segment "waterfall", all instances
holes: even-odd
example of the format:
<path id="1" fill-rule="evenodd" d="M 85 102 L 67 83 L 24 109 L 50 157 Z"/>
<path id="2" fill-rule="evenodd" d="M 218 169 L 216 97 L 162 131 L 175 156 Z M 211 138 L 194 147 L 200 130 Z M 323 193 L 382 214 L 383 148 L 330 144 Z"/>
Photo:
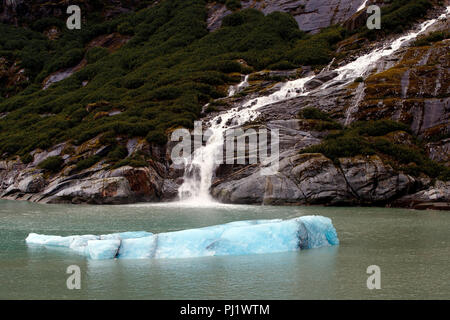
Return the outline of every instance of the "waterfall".
<path id="1" fill-rule="evenodd" d="M 222 155 L 221 150 L 224 144 L 224 135 L 227 130 L 237 127 L 255 119 L 260 114 L 257 110 L 264 106 L 296 97 L 309 95 L 311 93 L 305 89 L 305 84 L 315 76 L 309 76 L 284 83 L 279 90 L 269 95 L 252 99 L 246 102 L 241 106 L 233 108 L 212 118 L 207 124 L 211 134 L 205 145 L 198 148 L 194 151 L 190 159 L 187 159 L 185 168 L 184 181 L 178 192 L 180 200 L 202 205 L 214 202 L 210 194 L 210 189 L 215 170 L 218 162 L 218 155 Z M 313 91 L 317 92 L 324 89 L 339 81 L 339 86 L 344 86 L 352 82 L 357 78 L 368 74 L 376 67 L 376 63 L 382 58 L 390 55 L 397 51 L 405 43 L 415 38 L 440 19 L 448 15 L 450 7 L 447 7 L 447 11 L 437 19 L 433 19 L 422 23 L 418 29 L 387 43 L 381 48 L 375 50 L 335 70 L 338 74 L 337 77 L 323 84 Z M 239 85 L 230 88 L 229 97 L 235 94 L 248 84 L 248 75 Z M 352 114 L 347 114 L 348 120 Z"/>
<path id="2" fill-rule="evenodd" d="M 211 135 L 205 145 L 195 150 L 191 158 L 187 163 L 185 169 L 184 182 L 180 187 L 178 192 L 180 200 L 201 203 L 208 203 L 213 202 L 209 192 L 217 162 L 223 160 L 216 156 L 222 154 L 219 149 L 223 148 L 225 131 L 241 125 L 256 118 L 259 114 L 256 110 L 266 105 L 298 96 L 307 94 L 304 89 L 304 84 L 314 77 L 313 76 L 291 81 L 285 83 L 281 89 L 268 96 L 252 99 L 247 102 L 241 107 L 237 107 L 215 117 L 208 123 Z"/>
<path id="3" fill-rule="evenodd" d="M 243 81 L 237 85 L 235 86 L 231 86 L 228 92 L 228 97 L 232 97 L 233 96 L 241 91 L 249 85 L 248 83 L 249 75 L 246 75 Z"/>
<path id="4" fill-rule="evenodd" d="M 400 49 L 403 44 L 415 38 L 426 30 L 440 19 L 446 17 L 450 11 L 450 7 L 447 7 L 446 13 L 442 14 L 439 18 L 426 21 L 421 24 L 418 31 L 411 32 L 383 46 L 382 48 L 376 49 L 368 54 L 360 57 L 354 61 L 344 66 L 335 70 L 340 74 L 336 79 L 337 80 L 352 79 L 366 75 L 368 72 L 372 71 L 377 61 L 384 57 L 388 56 Z"/>
<path id="5" fill-rule="evenodd" d="M 356 12 L 358 12 L 366 8 L 366 3 L 367 5 L 368 0 L 365 0 L 358 8 Z"/>

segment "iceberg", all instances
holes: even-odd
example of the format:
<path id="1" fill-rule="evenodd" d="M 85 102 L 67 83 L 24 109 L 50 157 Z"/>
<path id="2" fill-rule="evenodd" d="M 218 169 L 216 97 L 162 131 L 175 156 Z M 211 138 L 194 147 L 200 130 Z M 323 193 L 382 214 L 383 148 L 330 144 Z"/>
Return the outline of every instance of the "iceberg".
<path id="1" fill-rule="evenodd" d="M 116 240 L 112 239 L 108 240 L 89 240 L 87 246 L 88 252 L 88 256 L 93 259 L 96 260 L 114 259 L 117 255 L 121 244 L 121 240 L 115 239 Z"/>
<path id="2" fill-rule="evenodd" d="M 155 252 L 157 243 L 157 236 L 153 235 L 145 237 L 131 239 L 124 239 L 121 243 L 118 253 L 117 258 L 126 259 L 147 259 L 152 258 Z"/>
<path id="3" fill-rule="evenodd" d="M 330 219 L 322 216 L 304 216 L 298 218 L 283 220 L 279 219 L 239 221 L 208 227 L 155 234 L 144 231 L 128 232 L 100 235 L 59 236 L 30 233 L 26 239 L 26 244 L 50 247 L 64 247 L 93 260 L 114 259 L 158 259 L 189 258 L 213 256 L 263 254 L 292 251 L 338 245 L 339 241 L 337 233 Z"/>

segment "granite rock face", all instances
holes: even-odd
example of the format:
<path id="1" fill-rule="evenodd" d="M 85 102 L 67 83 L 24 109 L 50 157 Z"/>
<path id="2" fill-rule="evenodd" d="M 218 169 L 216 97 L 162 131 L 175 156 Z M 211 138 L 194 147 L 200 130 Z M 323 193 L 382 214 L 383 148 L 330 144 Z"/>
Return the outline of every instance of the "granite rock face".
<path id="1" fill-rule="evenodd" d="M 26 200 L 47 203 L 65 203 L 114 204 L 159 201 L 162 193 L 163 180 L 152 167 L 140 168 L 134 168 L 127 166 L 112 170 L 97 170 L 86 171 L 82 174 L 70 176 L 57 175 L 46 179 L 42 173 L 38 173 L 39 169 L 22 172 L 16 167 L 10 168 L 13 170 L 0 170 L 0 177 L 3 181 L 1 199 Z"/>
<path id="2" fill-rule="evenodd" d="M 6 199 L 23 200 L 48 203 L 73 203 L 112 204 L 161 201 L 169 198 L 163 194 L 168 194 L 167 188 L 168 184 L 164 177 L 168 176 L 164 162 L 164 151 L 150 145 L 144 140 L 131 139 L 126 143 L 129 147 L 131 156 L 137 152 L 143 152 L 161 158 L 161 162 L 149 160 L 146 167 L 132 167 L 127 165 L 117 168 L 112 168 L 102 160 L 88 168 L 80 171 L 72 163 L 78 159 L 85 159 L 109 151 L 108 147 L 100 146 L 97 136 L 77 147 L 72 146 L 65 143 L 56 146 L 48 150 L 37 150 L 32 152 L 33 160 L 27 164 L 23 164 L 19 159 L 0 161 L 0 198 Z M 64 160 L 61 171 L 53 173 L 39 168 L 39 164 L 50 157 L 59 156 Z M 69 155 L 67 150 L 71 150 Z"/>
<path id="3" fill-rule="evenodd" d="M 279 173 L 272 176 L 263 176 L 259 170 L 246 177 L 235 180 L 228 180 L 217 182 L 213 188 L 212 194 L 221 201 L 229 203 L 276 204 L 325 204 L 330 205 L 353 204 L 387 204 L 393 199 L 416 188 L 421 183 L 410 176 L 395 172 L 390 166 L 386 165 L 376 155 L 369 158 L 360 157 L 340 159 L 340 164 L 336 165 L 332 161 L 320 154 L 303 154 L 289 156 L 281 161 Z"/>
<path id="4" fill-rule="evenodd" d="M 412 132 L 420 137 L 434 140 L 424 145 L 428 155 L 433 160 L 448 166 L 449 161 L 448 142 L 449 124 L 448 89 L 449 61 L 447 53 L 449 45 L 448 39 L 425 46 L 405 47 L 394 54 L 380 60 L 362 82 L 342 87 L 333 72 L 324 70 L 305 84 L 310 94 L 277 102 L 259 109 L 260 115 L 256 122 L 267 128 L 282 125 L 285 129 L 280 131 L 280 141 L 290 141 L 287 127 L 303 131 L 305 135 L 296 134 L 292 143 L 280 143 L 280 170 L 275 176 L 261 176 L 260 167 L 250 166 L 231 169 L 218 168 L 211 193 L 221 201 L 233 203 L 277 204 L 349 204 L 399 206 L 420 209 L 449 209 L 449 183 L 415 177 L 394 169 L 377 156 L 344 158 L 335 163 L 321 155 L 299 155 L 300 151 L 310 145 L 318 144 L 324 136 L 304 126 L 300 120 L 294 120 L 303 108 L 313 106 L 332 115 L 335 120 L 346 125 L 358 120 L 392 119 L 410 124 Z M 397 143 L 409 143 L 407 139 L 397 132 Z M 361 45 L 359 39 L 352 39 L 353 42 L 341 46 Z M 433 30 L 445 28 L 445 22 L 437 25 Z"/>
<path id="5" fill-rule="evenodd" d="M 447 53 L 450 45 L 450 40 L 446 39 L 428 46 L 412 47 L 403 50 L 401 54 L 392 60 L 391 65 L 383 71 L 373 74 L 365 80 L 364 97 L 354 115 L 354 120 L 364 120 L 384 118 L 391 118 L 395 120 L 411 123 L 411 128 L 413 132 L 422 137 L 428 138 L 433 136 L 440 135 L 444 137 L 450 133 L 450 100 L 448 96 L 450 92 L 448 84 L 450 80 L 450 59 Z"/>

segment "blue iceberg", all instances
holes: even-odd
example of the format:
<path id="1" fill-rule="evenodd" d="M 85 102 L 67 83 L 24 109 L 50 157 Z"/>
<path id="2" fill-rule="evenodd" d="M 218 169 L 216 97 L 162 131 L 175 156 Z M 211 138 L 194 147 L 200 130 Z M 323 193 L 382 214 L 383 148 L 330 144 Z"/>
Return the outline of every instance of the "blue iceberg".
<path id="1" fill-rule="evenodd" d="M 338 245 L 340 240 L 330 218 L 319 216 L 306 216 L 288 220 L 277 219 L 267 220 L 238 221 L 220 225 L 202 228 L 155 234 L 144 231 L 117 233 L 105 235 L 85 235 L 61 237 L 31 233 L 26 239 L 27 244 L 51 247 L 65 247 L 94 260 L 111 259 L 153 259 L 188 258 L 209 256 L 242 255 L 284 252 Z"/>
<path id="2" fill-rule="evenodd" d="M 100 260 L 110 259 L 114 259 L 117 255 L 121 244 L 121 240 L 115 239 L 111 239 L 107 240 L 89 240 L 87 245 L 88 255 L 91 259 Z"/>

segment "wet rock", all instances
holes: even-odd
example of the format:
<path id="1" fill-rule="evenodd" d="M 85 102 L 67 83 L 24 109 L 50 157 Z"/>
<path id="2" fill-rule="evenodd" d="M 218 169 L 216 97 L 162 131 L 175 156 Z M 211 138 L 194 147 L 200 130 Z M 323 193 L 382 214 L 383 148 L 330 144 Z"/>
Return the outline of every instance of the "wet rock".
<path id="1" fill-rule="evenodd" d="M 133 203 L 143 201 L 156 201 L 161 197 L 162 179 L 150 168 L 142 168 L 122 167 L 111 171 L 99 171 L 86 177 L 80 176 L 74 176 L 70 178 L 57 180 L 46 188 L 43 192 L 39 201 L 50 203 L 65 203 L 69 202 L 74 203 L 107 204 Z"/>
<path id="2" fill-rule="evenodd" d="M 334 71 L 325 71 L 327 72 L 323 72 L 316 76 L 315 79 L 319 80 L 323 82 L 326 82 L 331 80 L 338 76 L 338 72 Z"/>
<path id="3" fill-rule="evenodd" d="M 354 14 L 343 23 L 343 25 L 347 30 L 352 31 L 356 30 L 366 25 L 368 17 L 367 11 L 368 10 L 364 9 L 359 11 Z"/>
<path id="4" fill-rule="evenodd" d="M 334 204 L 345 202 L 351 198 L 351 194 L 346 183 L 343 175 L 338 168 L 336 168 L 332 161 L 320 154 L 306 154 L 295 156 L 287 161 L 295 163 L 291 168 L 287 167 L 284 171 L 287 176 L 292 175 L 303 195 L 305 203 L 314 204 L 323 204 L 327 203 Z"/>
<path id="5" fill-rule="evenodd" d="M 404 196 L 400 198 L 393 202 L 393 206 L 403 207 L 407 207 L 415 209 L 419 209 L 423 210 L 427 209 L 450 210 L 450 182 L 435 181 L 437 182 L 434 185 L 425 190 L 420 191 L 416 193 Z"/>
<path id="6" fill-rule="evenodd" d="M 303 148 L 320 143 L 327 133 L 314 131 L 298 118 L 298 112 L 307 106 L 313 106 L 329 114 L 343 125 L 358 120 L 391 118 L 410 124 L 413 131 L 423 137 L 448 137 L 449 130 L 448 67 L 448 41 L 443 41 L 421 48 L 405 48 L 378 62 L 372 74 L 364 75 L 364 81 L 358 84 L 335 80 L 337 73 L 326 71 L 317 75 L 305 85 L 312 92 L 307 96 L 296 96 L 302 91 L 291 89 L 286 99 L 261 108 L 259 117 L 246 126 L 257 129 L 280 130 L 280 165 L 277 173 L 268 176 L 260 175 L 264 165 L 231 165 L 217 167 L 211 191 L 214 197 L 224 202 L 266 204 L 324 204 L 399 205 L 418 208 L 448 208 L 448 184 L 432 184 L 428 177 L 415 178 L 395 170 L 377 157 L 363 157 L 345 158 L 335 163 L 321 154 L 298 154 Z M 118 141 L 127 147 L 129 157 L 140 151 L 149 156 L 147 168 L 124 167 L 112 170 L 101 163 L 75 174 L 70 173 L 78 160 L 94 155 L 105 155 L 107 151 L 97 136 L 68 152 L 63 151 L 67 146 L 58 146 L 46 151 L 38 150 L 32 153 L 34 161 L 26 166 L 18 161 L 0 161 L 0 196 L 32 201 L 110 204 L 143 201 L 163 201 L 176 198 L 184 168 L 170 163 L 171 142 L 164 148 L 134 139 Z M 293 13 L 302 29 L 314 32 L 332 23 L 350 18 L 347 28 L 352 29 L 358 25 L 361 14 L 353 15 L 364 0 L 311 0 L 305 1 L 267 0 L 263 1 L 243 1 L 243 6 L 259 8 L 267 14 L 276 10 Z M 241 106 L 245 99 L 269 94 L 283 85 L 280 81 L 306 75 L 307 69 L 302 70 L 258 72 L 252 75 L 243 97 L 224 98 L 226 102 L 218 111 Z M 361 53 L 374 48 L 362 39 L 350 39 L 339 44 L 337 51 L 350 52 L 344 62 L 355 60 Z M 35 168 L 37 164 L 52 155 L 62 155 L 66 161 L 62 172 L 52 175 L 43 175 Z M 428 154 L 434 161 L 448 162 L 448 141 L 443 138 L 427 144 Z M 209 4 L 208 27 L 213 30 L 219 27 L 223 17 L 230 13 L 222 4 Z M 90 45 L 114 49 L 124 40 L 107 34 L 96 39 Z M 86 107 L 89 112 L 97 112 L 96 107 L 109 105 L 107 101 L 98 101 Z M 401 133 L 397 132 L 388 138 L 396 142 L 409 143 Z M 112 109 L 104 115 L 113 116 L 117 109 Z M 9 69 L 14 62 L 9 60 L 5 65 Z"/>
<path id="7" fill-rule="evenodd" d="M 407 192 L 415 186 L 415 179 L 409 176 L 394 171 L 389 165 L 385 165 L 378 156 L 365 157 L 344 158 L 340 160 L 342 171 L 345 177 L 347 183 L 360 201 L 370 203 L 385 202 L 397 196 Z"/>
<path id="8" fill-rule="evenodd" d="M 208 11 L 207 26 L 209 31 L 213 31 L 219 29 L 222 23 L 223 18 L 228 15 L 232 13 L 231 11 L 227 9 L 225 5 L 218 3 L 214 3 L 209 6 Z"/>
<path id="9" fill-rule="evenodd" d="M 311 80 L 305 83 L 305 88 L 310 91 L 311 90 L 315 89 L 319 87 L 323 84 L 323 82 L 317 79 L 311 79 Z"/>
<path id="10" fill-rule="evenodd" d="M 46 199 L 42 199 L 43 202 L 52 203 L 63 203 L 70 202 L 76 204 L 82 203 L 97 204 L 114 204 L 131 202 L 135 200 L 131 196 L 131 190 L 128 181 L 123 177 L 113 177 L 115 178 L 95 179 L 97 180 L 91 179 L 80 181 L 73 186 L 63 189 L 54 195 Z"/>
<path id="11" fill-rule="evenodd" d="M 315 89 L 319 87 L 326 82 L 327 82 L 337 77 L 338 73 L 334 71 L 328 71 L 321 73 L 309 81 L 305 83 L 305 87 L 307 90 L 311 90 Z"/>
<path id="12" fill-rule="evenodd" d="M 447 54 L 450 42 L 445 40 L 429 46 L 406 48 L 397 53 L 394 57 L 397 61 L 386 65 L 380 64 L 383 68 L 369 77 L 365 80 L 365 97 L 360 101 L 358 111 L 355 115 L 354 120 L 364 120 L 386 118 L 390 118 L 410 124 L 414 133 L 426 139 L 438 136 L 446 137 L 450 132 L 450 125 L 449 112 L 450 108 L 449 87 L 444 84 L 449 82 L 449 73 L 450 59 Z"/>
<path id="13" fill-rule="evenodd" d="M 224 203 L 226 203 L 255 204 L 253 203 L 262 204 L 265 190 L 265 177 L 258 175 L 253 175 L 247 178 L 221 183 L 220 185 L 213 188 L 212 193 L 213 197 Z"/>
<path id="14" fill-rule="evenodd" d="M 75 174 L 70 174 L 75 166 L 68 166 L 60 172 L 55 174 L 45 174 L 35 166 L 50 156 L 59 155 L 66 146 L 62 144 L 49 151 L 34 152 L 35 161 L 27 166 L 23 164 L 18 160 L 8 161 L 0 161 L 0 198 L 22 200 L 49 203 L 77 203 L 110 204 L 159 201 L 163 198 L 164 179 L 160 176 L 166 176 L 166 169 L 162 164 L 149 160 L 149 167 L 135 168 L 127 166 L 112 170 L 107 168 L 101 161 L 92 167 Z M 97 152 L 104 153 L 108 146 L 96 149 L 96 143 L 90 140 L 91 144 L 89 148 L 85 146 L 82 152 L 86 154 Z M 81 146 L 73 150 L 75 154 L 80 150 Z"/>
<path id="15" fill-rule="evenodd" d="M 73 67 L 62 70 L 57 71 L 51 74 L 45 79 L 44 80 L 42 84 L 42 89 L 45 90 L 49 88 L 52 84 L 56 83 L 68 78 L 69 77 L 86 66 L 88 61 L 84 60 L 83 59 L 80 63 Z"/>
<path id="16" fill-rule="evenodd" d="M 177 198 L 179 185 L 173 180 L 169 179 L 165 179 L 163 184 L 162 191 L 162 199 L 160 200 L 166 201 L 173 200 Z"/>
<path id="17" fill-rule="evenodd" d="M 445 164 L 450 165 L 450 138 L 447 138 L 442 140 L 438 142 L 434 142 L 428 143 L 426 146 L 426 150 L 427 148 L 429 158 L 435 161 L 440 162 L 447 163 Z"/>
<path id="18" fill-rule="evenodd" d="M 36 151 L 31 153 L 31 154 L 34 158 L 34 159 L 31 165 L 34 167 L 38 166 L 40 163 L 47 159 L 47 158 L 61 155 L 62 152 L 65 146 L 65 143 L 58 145 L 54 147 L 49 151 Z"/>
<path id="19" fill-rule="evenodd" d="M 45 186 L 45 180 L 42 173 L 32 175 L 22 180 L 18 183 L 18 188 L 21 192 L 28 193 L 37 193 L 43 190 Z"/>
<path id="20" fill-rule="evenodd" d="M 302 69 L 298 69 L 300 70 L 289 70 L 269 71 L 265 70 L 253 73 L 250 77 L 249 75 L 249 81 L 264 80 L 275 80 L 279 81 L 284 80 L 291 80 L 295 79 L 299 77 L 304 73 Z"/>
<path id="21" fill-rule="evenodd" d="M 264 176 L 259 169 L 249 176 L 236 178 L 235 174 L 225 177 L 212 188 L 212 195 L 223 202 L 260 204 L 326 204 L 330 205 L 345 204 L 386 204 L 390 201 L 414 189 L 418 182 L 412 177 L 396 172 L 390 167 L 386 165 L 376 156 L 367 158 L 361 157 L 340 159 L 340 166 L 320 154 L 299 154 L 289 156 L 281 160 L 278 173 L 270 176 Z"/>
<path id="22" fill-rule="evenodd" d="M 46 182 L 40 170 L 25 170 L 21 165 L 13 165 L 7 169 L 0 170 L 0 177 L 2 180 L 0 191 L 0 197 L 7 197 L 13 194 L 18 193 L 39 193 L 45 188 Z"/>

